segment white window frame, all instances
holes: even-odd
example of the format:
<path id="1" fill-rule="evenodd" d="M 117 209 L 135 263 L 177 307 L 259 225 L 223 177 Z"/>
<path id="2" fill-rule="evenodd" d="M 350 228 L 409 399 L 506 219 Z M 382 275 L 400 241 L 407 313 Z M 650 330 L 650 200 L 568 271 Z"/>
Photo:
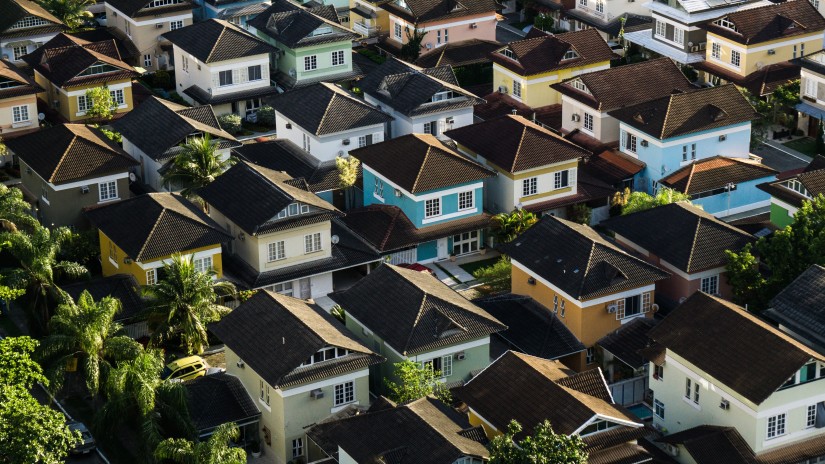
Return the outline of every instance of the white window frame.
<path id="1" fill-rule="evenodd" d="M 739 51 L 735 50 L 731 50 L 730 57 L 731 55 L 731 65 L 737 67 L 738 69 L 741 65 L 741 54 Z"/>
<path id="2" fill-rule="evenodd" d="M 595 11 L 598 13 L 604 13 L 604 0 L 596 0 L 596 4 Z"/>
<path id="3" fill-rule="evenodd" d="M 232 70 L 218 71 L 218 81 L 219 87 L 223 87 L 230 86 L 234 84 L 234 78 Z"/>
<path id="4" fill-rule="evenodd" d="M 14 47 L 12 48 L 14 61 L 22 61 L 22 57 L 28 54 L 27 47 L 28 46 L 21 46 L 19 47 Z"/>
<path id="5" fill-rule="evenodd" d="M 585 112 L 583 118 L 583 130 L 590 132 L 592 134 L 594 130 L 594 118 L 592 114 Z"/>
<path id="6" fill-rule="evenodd" d="M 636 154 L 638 147 L 638 137 L 630 132 L 625 132 L 625 138 L 623 145 L 626 151 L 632 153 Z"/>
<path id="7" fill-rule="evenodd" d="M 118 199 L 118 193 L 117 180 L 102 182 L 98 184 L 99 198 L 100 202 L 110 201 Z"/>
<path id="8" fill-rule="evenodd" d="M 153 63 L 153 58 L 152 54 L 144 54 L 143 57 L 143 63 L 144 67 L 152 67 Z"/>
<path id="9" fill-rule="evenodd" d="M 394 23 L 394 38 L 399 41 L 402 41 L 402 28 L 401 24 L 397 23 Z"/>
<path id="10" fill-rule="evenodd" d="M 112 98 L 115 107 L 126 105 L 124 91 L 123 89 L 117 89 L 115 90 L 110 90 L 110 95 Z"/>
<path id="11" fill-rule="evenodd" d="M 331 52 L 331 58 L 332 66 L 338 66 L 346 64 L 344 56 L 345 57 L 343 49 L 338 51 L 335 51 Z"/>
<path id="12" fill-rule="evenodd" d="M 77 102 L 78 112 L 80 113 L 84 113 L 89 110 L 90 104 L 89 100 L 86 95 L 79 95 L 77 98 Z"/>
<path id="13" fill-rule="evenodd" d="M 251 82 L 261 80 L 263 80 L 262 66 L 260 65 L 247 66 L 247 80 Z"/>
<path id="14" fill-rule="evenodd" d="M 354 381 L 349 381 L 334 386 L 333 403 L 334 407 L 336 407 L 355 402 L 355 386 Z"/>
<path id="15" fill-rule="evenodd" d="M 213 269 L 213 261 L 212 256 L 206 256 L 202 258 L 193 259 L 193 266 L 196 272 L 207 272 Z"/>
<path id="16" fill-rule="evenodd" d="M 711 46 L 711 57 L 717 60 L 721 59 L 721 45 L 717 42 L 713 42 Z"/>
<path id="17" fill-rule="evenodd" d="M 183 28 L 184 24 L 183 20 L 177 20 L 175 21 L 170 21 L 169 26 L 170 24 L 170 31 L 172 31 Z"/>
<path id="18" fill-rule="evenodd" d="M 284 240 L 273 242 L 268 244 L 268 262 L 272 262 L 286 258 L 285 249 L 285 242 Z"/>
<path id="19" fill-rule="evenodd" d="M 304 438 L 300 437 L 292 440 L 292 458 L 296 458 L 304 455 L 304 448 L 303 439 Z"/>
<path id="20" fill-rule="evenodd" d="M 814 79 L 810 78 L 804 78 L 804 95 L 810 97 L 816 98 L 817 94 L 817 87 L 818 87 L 817 83 Z"/>
<path id="21" fill-rule="evenodd" d="M 312 71 L 317 70 L 318 66 L 317 59 L 317 55 L 310 55 L 304 57 L 304 71 Z"/>
<path id="22" fill-rule="evenodd" d="M 308 234 L 304 236 L 305 254 L 308 254 L 320 251 L 322 250 L 321 233 L 317 232 L 312 234 Z"/>
<path id="23" fill-rule="evenodd" d="M 666 409 L 664 403 L 657 399 L 654 399 L 654 415 L 660 419 L 664 420 L 665 419 Z"/>
<path id="24" fill-rule="evenodd" d="M 522 86 L 520 82 L 514 80 L 513 83 L 513 96 L 517 98 L 522 98 Z"/>
<path id="25" fill-rule="evenodd" d="M 719 275 L 718 274 L 714 275 L 705 277 L 700 280 L 700 290 L 704 292 L 709 294 L 714 295 L 719 293 Z M 713 289 L 715 291 L 709 291 Z"/>
<path id="26" fill-rule="evenodd" d="M 537 194 L 537 177 L 527 178 L 522 180 L 522 196 L 524 197 L 533 195 Z"/>
<path id="27" fill-rule="evenodd" d="M 384 182 L 380 179 L 377 177 L 375 177 L 374 186 L 374 194 L 378 197 L 383 199 L 384 197 L 383 190 L 384 192 Z"/>
<path id="28" fill-rule="evenodd" d="M 270 388 L 269 384 L 264 381 L 263 379 L 259 379 L 260 391 L 260 401 L 269 406 L 270 404 Z"/>
<path id="29" fill-rule="evenodd" d="M 150 269 L 146 271 L 146 285 L 153 285 L 157 283 L 157 274 L 156 269 Z"/>
<path id="30" fill-rule="evenodd" d="M 458 193 L 458 210 L 461 211 L 469 210 L 474 208 L 474 190 L 467 191 Z"/>
<path id="31" fill-rule="evenodd" d="M 676 44 L 683 45 L 684 43 L 684 29 L 678 28 L 679 27 L 674 27 L 674 31 L 673 42 L 678 43 Z"/>
<path id="32" fill-rule="evenodd" d="M 425 218 L 431 218 L 441 216 L 442 212 L 441 202 L 441 198 L 434 198 L 425 200 Z"/>
<path id="33" fill-rule="evenodd" d="M 13 123 L 17 124 L 25 122 L 30 121 L 29 113 L 28 109 L 28 105 L 21 105 L 12 107 Z"/>
<path id="34" fill-rule="evenodd" d="M 556 190 L 570 187 L 570 170 L 564 170 L 558 171 L 553 173 L 554 183 L 554 189 Z M 567 175 L 567 180 L 564 179 L 565 174 Z"/>
<path id="35" fill-rule="evenodd" d="M 805 428 L 811 428 L 815 427 L 816 423 L 817 411 L 817 403 L 812 405 L 808 405 L 806 409 L 806 424 Z"/>
<path id="36" fill-rule="evenodd" d="M 786 420 L 787 418 L 786 413 L 782 413 L 768 418 L 766 424 L 766 440 L 768 440 L 783 436 L 785 435 L 786 431 Z"/>
<path id="37" fill-rule="evenodd" d="M 656 19 L 655 31 L 655 35 L 659 37 L 665 38 L 666 36 L 666 29 L 667 23 L 663 21 L 657 20 Z"/>

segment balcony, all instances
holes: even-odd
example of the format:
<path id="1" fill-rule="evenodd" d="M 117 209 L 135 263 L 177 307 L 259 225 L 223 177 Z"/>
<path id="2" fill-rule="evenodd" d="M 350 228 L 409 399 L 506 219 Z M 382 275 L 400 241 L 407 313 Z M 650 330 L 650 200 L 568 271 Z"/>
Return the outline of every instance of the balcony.
<path id="1" fill-rule="evenodd" d="M 379 26 L 368 25 L 363 23 L 358 22 L 354 22 L 352 26 L 354 31 L 359 34 L 365 37 L 372 37 L 378 34 L 380 30 Z"/>

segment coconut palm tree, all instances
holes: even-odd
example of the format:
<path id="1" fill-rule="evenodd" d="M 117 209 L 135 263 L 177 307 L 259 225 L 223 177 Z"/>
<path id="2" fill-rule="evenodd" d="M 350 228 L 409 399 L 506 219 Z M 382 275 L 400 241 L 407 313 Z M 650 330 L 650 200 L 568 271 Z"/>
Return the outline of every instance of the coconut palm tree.
<path id="1" fill-rule="evenodd" d="M 83 291 L 76 302 L 70 301 L 60 305 L 49 322 L 50 335 L 44 339 L 38 353 L 38 357 L 47 368 L 46 373 L 53 391 L 59 390 L 63 386 L 68 363 L 76 358 L 88 390 L 93 396 L 98 393 L 101 382 L 117 362 L 136 358 L 141 349 L 141 345 L 126 335 L 117 335 L 122 329 L 121 325 L 113 320 L 122 307 L 120 301 L 112 297 L 103 297 L 96 303 L 88 291 Z"/>
<path id="2" fill-rule="evenodd" d="M 94 0 L 39 0 L 43 7 L 60 19 L 71 29 L 77 29 L 84 25 L 84 20 L 92 18 L 93 14 L 86 9 L 87 6 L 94 4 Z"/>
<path id="3" fill-rule="evenodd" d="M 181 145 L 181 151 L 174 160 L 171 166 L 163 175 L 163 181 L 165 185 L 181 187 L 181 194 L 190 199 L 197 199 L 195 193 L 197 189 L 206 186 L 235 163 L 235 158 L 222 159 L 217 152 L 217 142 L 212 141 L 208 134 L 203 137 L 195 137 Z"/>
<path id="4" fill-rule="evenodd" d="M 39 225 L 38 221 L 30 214 L 31 206 L 24 198 L 21 190 L 17 188 L 10 188 L 4 185 L 0 184 L 0 216 L 2 223 L 0 230 L 8 232 L 15 232 L 19 229 L 29 231 L 36 229 Z"/>
<path id="5" fill-rule="evenodd" d="M 225 281 L 216 281 L 214 269 L 200 272 L 195 269 L 192 256 L 183 256 L 176 254 L 164 265 L 161 278 L 156 284 L 145 287 L 143 292 L 150 298 L 150 327 L 153 331 L 150 342 L 155 346 L 173 339 L 180 339 L 188 354 L 201 353 L 208 344 L 206 325 L 219 319 L 230 311 L 228 307 L 218 304 L 219 297 L 232 295 L 236 292 L 234 285 Z"/>
<path id="6" fill-rule="evenodd" d="M 207 442 L 195 443 L 185 439 L 167 439 L 161 442 L 155 450 L 154 455 L 157 460 L 167 460 L 182 464 L 246 464 L 246 451 L 240 448 L 229 447 L 230 440 L 237 440 L 240 435 L 239 429 L 235 423 L 225 423 L 217 427 Z"/>
<path id="7" fill-rule="evenodd" d="M 498 241 L 502 243 L 506 243 L 513 240 L 538 221 L 537 216 L 533 213 L 525 211 L 522 209 L 516 209 L 509 213 L 499 213 L 491 218 L 492 228 L 493 233 Z"/>

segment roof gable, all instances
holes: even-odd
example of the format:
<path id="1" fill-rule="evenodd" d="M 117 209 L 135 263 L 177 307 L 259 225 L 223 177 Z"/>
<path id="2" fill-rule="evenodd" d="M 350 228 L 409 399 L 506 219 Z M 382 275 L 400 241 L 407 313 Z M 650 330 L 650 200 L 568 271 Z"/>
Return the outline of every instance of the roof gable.
<path id="1" fill-rule="evenodd" d="M 825 267 L 815 264 L 810 267 L 779 293 L 771 302 L 771 308 L 765 312 L 767 317 L 780 323 L 819 347 L 820 350 L 825 350 Z"/>
<path id="2" fill-rule="evenodd" d="M 801 2 L 791 1 L 742 10 L 730 13 L 714 21 L 708 25 L 708 31 L 720 35 L 737 43 L 750 45 L 793 36 L 809 34 L 825 31 L 825 19 L 810 2 Z"/>
<path id="3" fill-rule="evenodd" d="M 325 5 L 312 8 L 306 8 L 284 0 L 274 0 L 271 6 L 250 21 L 249 25 L 289 48 L 298 48 L 327 43 L 350 41 L 358 36 L 348 29 L 341 26 L 334 8 L 330 11 L 330 5 Z M 330 33 L 312 34 L 320 28 L 329 28 Z"/>
<path id="4" fill-rule="evenodd" d="M 61 33 L 24 58 L 25 61 L 44 77 L 54 84 L 61 87 L 90 84 L 128 78 L 136 75 L 135 69 L 122 60 L 114 40 L 106 40 L 98 42 L 91 42 Z M 94 72 L 90 72 L 93 67 L 97 67 Z"/>
<path id="5" fill-rule="evenodd" d="M 616 57 L 610 48 L 595 29 L 588 29 L 580 31 L 564 33 L 556 35 L 552 34 L 539 35 L 512 42 L 490 55 L 494 62 L 523 76 L 533 75 L 574 66 L 583 66 L 608 61 Z"/>
<path id="6" fill-rule="evenodd" d="M 457 20 L 463 17 L 488 13 L 492 15 L 501 8 L 494 0 L 394 0 L 383 4 L 382 8 L 399 17 L 416 24 L 437 21 Z"/>
<path id="7" fill-rule="evenodd" d="M 149 16 L 154 16 L 179 11 L 191 11 L 193 7 L 193 3 L 188 0 L 164 0 L 160 1 L 154 0 L 106 0 L 106 2 L 127 16 L 135 18 Z"/>
<path id="8" fill-rule="evenodd" d="M 659 183 L 675 190 L 692 195 L 709 192 L 722 188 L 727 188 L 731 184 L 735 187 L 738 183 L 775 176 L 778 172 L 760 163 L 747 159 L 729 158 L 718 155 L 714 157 L 698 160 L 683 167 L 661 179 Z"/>
<path id="9" fill-rule="evenodd" d="M 5 32 L 15 27 L 19 21 L 29 16 L 39 18 L 47 22 L 61 27 L 65 27 L 62 21 L 49 12 L 39 4 L 30 0 L 0 0 L 0 32 Z"/>
<path id="10" fill-rule="evenodd" d="M 209 19 L 209 20 L 197 23 L 165 33 L 164 37 L 175 45 L 196 57 L 200 61 L 207 63 L 214 63 L 222 61 L 267 54 L 275 51 L 275 48 L 269 45 L 235 25 L 223 20 Z"/>

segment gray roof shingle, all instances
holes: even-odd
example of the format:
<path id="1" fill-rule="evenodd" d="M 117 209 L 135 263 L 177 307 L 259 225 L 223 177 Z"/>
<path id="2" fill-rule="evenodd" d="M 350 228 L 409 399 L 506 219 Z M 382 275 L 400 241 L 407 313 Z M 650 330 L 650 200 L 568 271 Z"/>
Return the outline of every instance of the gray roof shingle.
<path id="1" fill-rule="evenodd" d="M 586 29 L 580 31 L 557 34 L 541 34 L 537 31 L 536 36 L 512 42 L 490 55 L 493 62 L 522 76 L 528 76 L 556 70 L 583 66 L 612 60 L 616 56 L 596 29 Z M 509 58 L 499 52 L 506 49 L 510 50 L 515 58 Z M 564 59 L 565 54 L 569 51 L 577 53 L 574 58 Z"/>
<path id="2" fill-rule="evenodd" d="M 209 20 L 197 23 L 165 33 L 163 37 L 204 63 L 212 63 L 246 57 L 271 53 L 275 51 L 275 48 L 235 25 L 223 20 L 209 19 Z"/>
<path id="3" fill-rule="evenodd" d="M 197 378 L 183 383 L 186 393 L 189 414 L 193 424 L 199 435 L 210 432 L 219 425 L 230 422 L 240 424 L 259 418 L 261 413 L 238 377 L 224 373 L 218 373 Z"/>
<path id="4" fill-rule="evenodd" d="M 647 332 L 659 322 L 653 318 L 635 318 L 614 331 L 601 338 L 597 344 L 627 365 L 635 369 L 639 369 L 645 366 L 648 361 L 638 352 L 648 346 L 648 341 Z"/>
<path id="5" fill-rule="evenodd" d="M 286 0 L 273 0 L 271 6 L 248 22 L 250 26 L 288 48 L 293 49 L 329 43 L 354 40 L 358 38 L 357 34 L 340 25 L 335 8 L 331 5 L 325 5 L 312 8 L 306 8 L 292 3 Z M 327 27 L 331 29 L 331 33 L 313 35 L 313 32 L 322 27 Z"/>
<path id="6" fill-rule="evenodd" d="M 107 82 L 117 79 L 133 77 L 138 75 L 133 67 L 123 61 L 114 39 L 97 42 L 92 42 L 62 33 L 54 37 L 34 51 L 23 58 L 27 64 L 52 83 L 60 87 L 65 87 Z M 88 68 L 99 63 L 113 69 L 103 73 L 82 75 Z"/>
<path id="7" fill-rule="evenodd" d="M 416 24 L 434 21 L 455 20 L 459 18 L 487 13 L 492 15 L 502 7 L 494 0 L 405 0 L 402 7 L 401 2 L 393 1 L 383 4 L 382 8 L 395 15 Z"/>
<path id="8" fill-rule="evenodd" d="M 815 264 L 810 267 L 785 288 L 772 300 L 770 308 L 765 312 L 765 316 L 789 328 L 823 350 L 825 350 L 825 267 Z"/>

